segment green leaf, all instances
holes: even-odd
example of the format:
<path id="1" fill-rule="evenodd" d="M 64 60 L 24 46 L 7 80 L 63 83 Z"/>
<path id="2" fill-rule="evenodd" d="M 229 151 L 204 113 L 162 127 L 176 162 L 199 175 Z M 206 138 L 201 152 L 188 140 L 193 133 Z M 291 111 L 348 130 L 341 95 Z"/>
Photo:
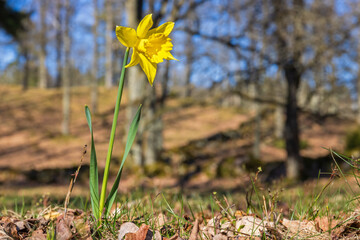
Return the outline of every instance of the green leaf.
<path id="1" fill-rule="evenodd" d="M 140 105 L 135 116 L 132 121 L 129 131 L 125 148 L 125 150 L 119 170 L 116 177 L 115 181 L 109 194 L 106 200 L 105 207 L 105 216 L 109 216 L 108 215 L 115 200 L 115 199 L 120 181 L 123 167 L 130 150 L 135 138 L 140 120 L 141 111 L 142 105 Z"/>
<path id="2" fill-rule="evenodd" d="M 90 130 L 91 136 L 91 145 L 90 166 L 90 178 L 89 182 L 90 188 L 90 195 L 93 214 L 97 220 L 99 216 L 99 192 L 98 175 L 98 171 L 96 153 L 94 140 L 93 133 L 92 123 L 91 118 L 91 114 L 89 109 L 88 106 L 85 106 L 85 113 L 88 125 Z"/>

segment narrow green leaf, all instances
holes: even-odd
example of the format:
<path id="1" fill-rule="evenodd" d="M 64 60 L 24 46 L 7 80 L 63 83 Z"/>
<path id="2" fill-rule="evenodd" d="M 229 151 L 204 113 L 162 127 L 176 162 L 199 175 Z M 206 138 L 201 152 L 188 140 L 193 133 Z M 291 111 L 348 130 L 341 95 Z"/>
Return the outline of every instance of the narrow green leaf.
<path id="1" fill-rule="evenodd" d="M 105 207 L 105 216 L 108 216 L 115 199 L 120 181 L 123 167 L 130 150 L 135 138 L 140 120 L 141 112 L 142 105 L 140 105 L 135 116 L 132 121 L 131 125 L 130 126 L 124 153 L 121 164 L 114 183 L 110 192 L 106 200 Z"/>
<path id="2" fill-rule="evenodd" d="M 97 220 L 98 216 L 99 208 L 99 196 L 98 171 L 96 153 L 94 140 L 93 133 L 92 123 L 91 118 L 91 114 L 89 109 L 88 106 L 85 106 L 85 112 L 88 125 L 90 130 L 91 136 L 91 145 L 90 166 L 90 172 L 89 176 L 90 178 L 89 182 L 90 188 L 90 194 L 91 202 L 93 213 L 93 214 Z"/>

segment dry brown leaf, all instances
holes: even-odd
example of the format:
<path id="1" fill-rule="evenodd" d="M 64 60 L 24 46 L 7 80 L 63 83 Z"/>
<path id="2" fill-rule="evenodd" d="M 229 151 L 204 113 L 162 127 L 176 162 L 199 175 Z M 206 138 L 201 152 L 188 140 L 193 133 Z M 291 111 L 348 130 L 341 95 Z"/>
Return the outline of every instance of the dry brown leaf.
<path id="1" fill-rule="evenodd" d="M 31 230 L 29 229 L 31 229 L 29 225 L 26 220 L 21 220 L 23 221 L 18 221 L 14 222 L 16 225 L 19 231 L 23 231 L 27 229 Z"/>
<path id="2" fill-rule="evenodd" d="M 199 232 L 199 221 L 200 220 L 196 219 L 193 226 L 189 239 L 190 240 L 196 240 Z"/>
<path id="3" fill-rule="evenodd" d="M 237 220 L 244 216 L 247 216 L 249 214 L 245 214 L 247 213 L 241 210 L 237 210 L 236 209 L 235 216 Z"/>
<path id="4" fill-rule="evenodd" d="M 35 230 L 32 234 L 30 238 L 27 239 L 31 240 L 46 240 L 47 238 L 46 232 L 45 234 L 42 229 L 38 229 L 36 230 Z"/>
<path id="5" fill-rule="evenodd" d="M 213 240 L 227 240 L 228 239 L 226 235 L 220 234 L 216 234 L 213 238 Z"/>
<path id="6" fill-rule="evenodd" d="M 62 214 L 57 220 L 56 227 L 56 239 L 59 240 L 67 240 L 71 239 L 72 235 L 73 235 L 70 229 L 70 228 L 66 222 Z"/>
<path id="7" fill-rule="evenodd" d="M 284 218 L 282 222 L 283 225 L 293 232 L 304 231 L 316 233 L 317 232 L 316 230 L 315 223 L 313 222 L 308 221 L 304 220 L 305 221 L 293 220 L 289 220 Z"/>
<path id="8" fill-rule="evenodd" d="M 131 222 L 126 222 L 124 223 L 120 226 L 120 228 L 118 234 L 118 240 L 120 240 L 124 239 L 126 234 L 131 233 L 136 233 L 139 229 L 140 228 L 133 223 Z"/>
<path id="9" fill-rule="evenodd" d="M 148 233 L 149 227 L 148 225 L 144 224 L 142 224 L 138 231 L 135 233 L 129 233 L 125 235 L 125 240 L 145 240 Z"/>
<path id="10" fill-rule="evenodd" d="M 51 210 L 44 215 L 43 216 L 44 219 L 47 220 L 54 220 L 58 218 L 61 214 L 60 212 L 52 210 Z"/>
<path id="11" fill-rule="evenodd" d="M 319 232 L 325 232 L 329 231 L 329 230 L 334 228 L 339 222 L 339 220 L 331 219 L 330 219 L 327 217 L 317 217 L 315 220 L 315 226 Z"/>
<path id="12" fill-rule="evenodd" d="M 344 224 L 339 223 L 340 225 L 338 228 L 334 229 L 334 230 L 331 234 L 332 238 L 334 239 L 338 239 L 344 237 L 346 237 L 346 239 L 352 239 L 353 236 L 360 233 L 360 222 L 359 220 L 355 218 L 343 223 Z"/>
<path id="13" fill-rule="evenodd" d="M 159 229 L 160 228 L 166 224 L 167 221 L 168 223 L 168 220 L 166 216 L 164 214 L 160 213 L 156 218 L 154 218 L 155 223 L 155 227 Z"/>
<path id="14" fill-rule="evenodd" d="M 7 224 L 12 223 L 16 220 L 10 217 L 4 216 L 5 217 L 0 217 L 0 226 L 4 228 Z"/>
<path id="15" fill-rule="evenodd" d="M 13 238 L 17 239 L 21 239 L 20 238 L 18 231 L 18 227 L 12 222 L 8 222 L 4 227 L 4 232 L 5 230 L 6 234 Z"/>
<path id="16" fill-rule="evenodd" d="M 80 238 L 85 239 L 83 238 L 89 239 L 87 238 L 91 239 L 91 230 L 89 222 L 87 221 L 82 217 L 83 218 L 76 218 L 73 222 L 74 226 L 76 230 L 77 236 L 78 234 Z"/>

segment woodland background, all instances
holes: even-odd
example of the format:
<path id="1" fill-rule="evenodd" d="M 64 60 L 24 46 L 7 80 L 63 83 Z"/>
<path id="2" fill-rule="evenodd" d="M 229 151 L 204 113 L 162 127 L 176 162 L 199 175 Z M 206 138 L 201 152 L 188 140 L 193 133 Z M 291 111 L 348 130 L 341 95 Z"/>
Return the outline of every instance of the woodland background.
<path id="1" fill-rule="evenodd" d="M 2 173 L 0 179 L 3 186 L 22 185 L 26 182 L 49 184 L 67 181 L 67 176 L 78 166 L 83 146 L 91 142 L 82 108 L 87 103 L 94 114 L 94 129 L 99 151 L 105 156 L 117 83 L 125 50 L 115 37 L 115 25 L 135 27 L 147 13 L 153 13 L 154 27 L 170 20 L 176 23 L 171 37 L 174 44 L 173 55 L 181 61 L 168 61 L 160 64 L 154 86 L 150 88 L 139 66 L 127 70 L 126 100 L 121 112 L 122 127 L 118 127 L 118 145 L 122 146 L 129 119 L 133 116 L 140 101 L 145 103 L 141 125 L 132 150 L 129 168 L 151 177 L 167 174 L 169 185 L 182 186 L 195 176 L 198 182 L 210 178 L 231 177 L 237 185 L 245 171 L 255 172 L 260 165 L 265 169 L 267 182 L 282 175 L 292 179 L 305 179 L 330 170 L 332 161 L 324 147 L 331 147 L 356 156 L 360 135 L 356 127 L 360 120 L 360 79 L 359 75 L 360 53 L 360 1 L 354 0 L 157 0 L 0 0 L 0 120 L 0 166 Z M 119 161 L 123 147 L 117 147 L 113 158 Z M 84 163 L 84 170 L 89 159 L 86 155 Z"/>

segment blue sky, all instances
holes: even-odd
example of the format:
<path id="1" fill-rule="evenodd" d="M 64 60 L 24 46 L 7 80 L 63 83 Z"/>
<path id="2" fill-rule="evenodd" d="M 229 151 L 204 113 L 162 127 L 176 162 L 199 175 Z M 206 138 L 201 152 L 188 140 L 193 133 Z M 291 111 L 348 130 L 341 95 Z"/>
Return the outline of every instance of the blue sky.
<path id="1" fill-rule="evenodd" d="M 210 41 L 205 41 L 197 36 L 193 36 L 193 42 L 196 46 L 193 53 L 196 57 L 193 67 L 192 81 L 197 85 L 210 86 L 212 82 L 221 80 L 227 76 L 228 72 L 233 72 L 239 70 L 244 70 L 248 67 L 246 61 L 238 58 L 234 52 L 223 46 Z M 94 41 L 91 31 L 91 27 L 93 23 L 93 6 L 91 0 L 80 0 L 76 1 L 75 12 L 71 22 L 70 30 L 72 41 L 71 61 L 74 66 L 84 73 L 90 70 L 92 62 L 92 57 Z M 246 23 L 246 15 L 240 19 L 240 22 L 229 21 L 230 15 L 225 11 L 220 12 L 216 10 L 216 5 L 220 5 L 231 0 L 210 0 L 197 10 L 197 15 L 201 17 L 200 25 L 201 33 L 209 35 L 222 36 L 231 33 L 237 33 L 241 32 L 243 27 Z M 184 33 L 176 30 L 182 28 L 186 23 L 180 20 L 176 25 L 175 32 L 171 35 L 174 42 L 174 55 L 181 61 L 172 65 L 177 74 L 182 74 L 186 59 L 183 53 L 187 44 L 184 44 L 187 40 Z M 3 71 L 9 63 L 13 62 L 18 58 L 17 49 L 17 45 L 11 42 L 11 38 L 6 35 L 4 31 L 0 30 L 0 71 Z M 354 72 L 357 68 L 352 61 L 347 56 L 336 59 L 336 64 L 342 69 L 338 74 L 340 79 L 351 86 L 354 76 Z M 12 0 L 8 3 L 17 9 L 28 11 L 35 8 L 31 18 L 38 23 L 37 2 L 33 0 Z M 47 65 L 50 75 L 55 76 L 56 72 L 56 55 L 54 41 L 47 46 Z M 349 10 L 344 3 L 344 0 L 336 0 L 336 9 L 339 15 L 341 15 Z M 125 25 L 124 19 L 125 15 L 116 15 L 116 25 Z M 273 75 L 277 72 L 277 65 L 270 65 L 267 70 L 267 74 Z M 104 58 L 102 57 L 99 62 L 99 74 L 102 75 L 104 71 Z M 103 52 L 105 42 L 103 37 L 99 37 L 97 40 L 100 45 L 100 52 Z M 249 45 L 249 41 L 246 37 L 235 40 L 242 45 Z M 101 33 L 105 32 L 105 27 L 103 23 L 98 31 Z M 52 18 L 51 13 L 47 13 L 47 18 L 49 22 Z M 114 44 L 119 44 L 116 40 L 115 34 L 113 31 Z M 211 54 L 214 60 L 205 55 L 210 52 L 211 49 Z M 49 38 L 53 33 L 53 29 L 50 29 Z M 353 70 L 345 69 L 344 65 Z M 210 12 L 208 9 L 214 9 Z"/>

